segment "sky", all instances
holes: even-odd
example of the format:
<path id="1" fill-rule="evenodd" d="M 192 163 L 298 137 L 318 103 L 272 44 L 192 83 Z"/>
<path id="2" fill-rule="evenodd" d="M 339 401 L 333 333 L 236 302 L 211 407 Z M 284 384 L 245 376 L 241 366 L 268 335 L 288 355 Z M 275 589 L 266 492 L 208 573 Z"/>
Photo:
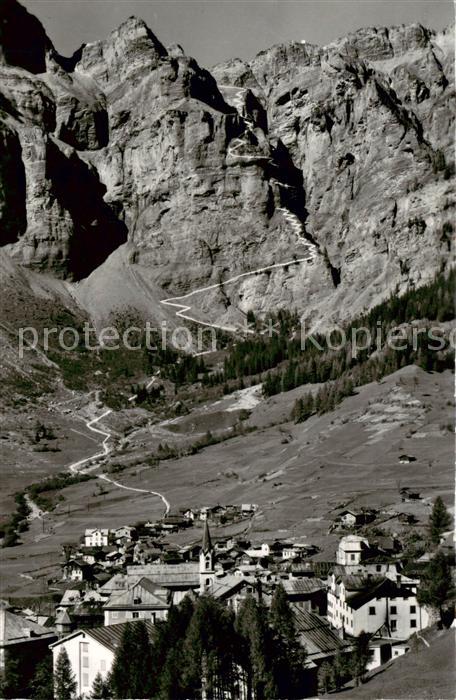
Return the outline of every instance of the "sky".
<path id="1" fill-rule="evenodd" d="M 348 32 L 364 26 L 381 26 L 417 22 L 436 29 L 443 27 L 454 21 L 454 6 L 452 0 L 21 0 L 22 4 L 40 19 L 57 50 L 64 55 L 71 55 L 81 44 L 104 38 L 129 16 L 136 15 L 144 20 L 165 46 L 175 43 L 181 44 L 187 54 L 195 57 L 202 66 L 209 67 L 221 61 L 236 57 L 248 59 L 260 51 L 278 43 L 294 40 L 324 45 Z"/>

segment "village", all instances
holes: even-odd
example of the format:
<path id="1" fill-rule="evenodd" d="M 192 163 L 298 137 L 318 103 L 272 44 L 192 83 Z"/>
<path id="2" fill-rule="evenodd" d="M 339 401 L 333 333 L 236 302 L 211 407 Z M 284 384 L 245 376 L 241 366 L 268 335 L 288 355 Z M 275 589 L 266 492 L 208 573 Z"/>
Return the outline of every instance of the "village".
<path id="1" fill-rule="evenodd" d="M 198 509 L 187 508 L 166 515 L 159 521 L 120 526 L 114 529 L 89 527 L 82 534 L 79 542 L 62 546 L 61 578 L 47 582 L 49 590 L 53 592 L 54 608 L 48 615 L 0 601 L 0 666 L 4 673 L 6 660 L 14 659 L 21 672 L 24 696 L 39 664 L 52 653 L 54 670 L 63 648 L 67 654 L 75 680 L 77 698 L 100 697 L 91 693 L 95 683 L 109 676 L 126 624 L 142 621 L 149 626 L 167 619 L 170 611 L 188 597 L 193 600 L 208 595 L 237 614 L 248 597 L 269 608 L 276 590 L 281 587 L 292 612 L 298 640 L 305 653 L 308 696 L 331 688 L 331 667 L 352 652 L 360 635 L 368 635 L 368 655 L 363 672 L 368 674 L 409 652 L 414 639 L 420 639 L 422 631 L 440 621 L 434 606 L 421 604 L 418 591 L 429 564 L 439 553 L 448 556 L 451 550 L 444 528 L 448 526 L 448 518 L 440 513 L 441 526 L 438 531 L 438 546 L 413 561 L 405 557 L 400 537 L 379 535 L 369 525 L 377 518 L 374 509 L 343 509 L 335 516 L 332 528 L 339 538 L 333 557 L 324 556 L 318 546 L 298 539 L 265 539 L 253 542 L 245 535 L 214 537 L 210 532 L 226 521 L 249 522 L 258 507 L 254 504 L 222 506 L 218 504 Z M 169 542 L 169 534 L 188 528 L 198 530 L 199 538 L 182 546 Z"/>

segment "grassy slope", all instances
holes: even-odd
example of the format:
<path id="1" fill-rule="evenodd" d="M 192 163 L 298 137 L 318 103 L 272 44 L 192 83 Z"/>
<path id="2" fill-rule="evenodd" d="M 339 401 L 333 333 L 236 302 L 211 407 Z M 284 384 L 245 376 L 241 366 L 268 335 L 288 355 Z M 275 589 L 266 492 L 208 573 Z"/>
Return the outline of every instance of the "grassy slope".
<path id="1" fill-rule="evenodd" d="M 430 699 L 441 700 L 449 700 L 454 697 L 456 680 L 455 663 L 455 639 L 454 630 L 444 630 L 429 638 L 430 647 L 422 646 L 419 651 L 413 652 L 393 662 L 388 668 L 384 669 L 372 676 L 369 682 L 357 688 L 352 688 L 340 694 L 340 697 L 352 700 L 374 700 L 378 698 L 386 698 L 420 700 Z"/>
<path id="2" fill-rule="evenodd" d="M 140 464 L 115 475 L 122 484 L 164 492 L 174 508 L 187 505 L 198 506 L 220 503 L 256 502 L 261 510 L 252 523 L 252 537 L 297 536 L 322 546 L 329 558 L 333 558 L 337 537 L 326 533 L 338 506 L 349 503 L 412 512 L 424 523 L 427 519 L 431 502 L 439 493 L 452 505 L 453 478 L 452 469 L 454 435 L 445 427 L 451 420 L 452 408 L 447 402 L 453 382 L 453 374 L 427 374 L 416 367 L 407 367 L 379 382 L 363 387 L 358 394 L 345 400 L 333 413 L 314 417 L 305 423 L 296 425 L 285 422 L 299 389 L 272 398 L 254 408 L 249 422 L 264 426 L 273 422 L 282 422 L 210 447 L 191 457 L 164 461 L 157 467 Z M 163 506 L 156 497 L 124 492 L 109 484 L 103 497 L 98 496 L 96 483 L 91 481 L 65 489 L 65 502 L 49 515 L 44 538 L 41 523 L 37 520 L 24 538 L 26 545 L 0 551 L 6 587 L 14 589 L 27 582 L 18 580 L 17 574 L 31 571 L 34 576 L 48 575 L 39 567 L 58 562 L 59 547 L 64 542 L 77 541 L 84 528 L 97 525 L 113 526 L 159 516 Z M 155 427 L 148 426 L 132 434 L 130 448 L 134 456 L 146 456 L 163 437 L 163 428 L 157 436 Z M 415 503 L 400 503 L 398 485 L 417 488 L 425 499 Z M 173 537 L 177 541 L 200 538 L 200 530 L 193 529 Z M 396 518 L 385 516 L 384 528 L 397 531 L 402 527 Z M 399 464 L 399 456 L 404 453 L 414 455 L 418 459 L 409 465 Z M 201 410 L 209 415 L 224 408 L 224 402 Z M 181 422 L 192 428 L 187 415 Z M 419 402 L 408 407 L 410 400 Z"/>

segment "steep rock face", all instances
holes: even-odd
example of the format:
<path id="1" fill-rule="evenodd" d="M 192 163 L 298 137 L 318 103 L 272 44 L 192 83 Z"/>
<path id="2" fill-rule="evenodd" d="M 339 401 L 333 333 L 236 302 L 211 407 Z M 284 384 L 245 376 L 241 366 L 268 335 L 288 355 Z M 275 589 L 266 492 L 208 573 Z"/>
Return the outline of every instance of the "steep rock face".
<path id="1" fill-rule="evenodd" d="M 249 63 L 235 59 L 206 72 L 177 45 L 166 49 L 143 21 L 131 17 L 106 39 L 82 47 L 69 60 L 57 55 L 40 24 L 12 0 L 7 0 L 7 26 L 16 43 L 5 37 L 0 69 L 2 137 L 14 166 L 1 168 L 0 213 L 4 226 L 2 242 L 16 261 L 71 279 L 84 279 L 73 292 L 99 317 L 122 307 L 121 288 L 128 288 L 128 304 L 142 309 L 168 296 L 192 292 L 190 317 L 230 325 L 251 309 L 261 313 L 283 307 L 297 308 L 314 328 L 352 315 L 396 291 L 425 281 L 448 262 L 448 241 L 442 235 L 443 224 L 451 218 L 453 95 L 451 32 L 437 34 L 420 26 L 364 29 L 324 47 L 294 43 L 272 47 Z M 37 50 L 24 59 L 20 21 Z M 156 316 L 174 317 L 176 309 L 161 307 Z M 127 245 L 106 260 L 125 241 Z"/>
<path id="2" fill-rule="evenodd" d="M 338 281 L 337 287 L 326 300 L 324 324 L 332 311 L 335 319 L 369 306 L 390 292 L 424 282 L 448 260 L 448 242 L 442 239 L 442 225 L 451 219 L 452 198 L 451 175 L 454 170 L 453 138 L 454 116 L 452 105 L 454 85 L 450 31 L 436 34 L 418 25 L 403 27 L 363 29 L 324 48 L 302 43 L 277 46 L 259 54 L 247 68 L 245 64 L 229 62 L 214 69 L 216 75 L 253 86 L 252 73 L 259 86 L 257 95 L 267 109 L 270 132 L 285 144 L 303 175 L 307 231 L 325 252 Z"/>
<path id="3" fill-rule="evenodd" d="M 8 2 L 5 25 L 8 31 L 0 64 L 0 122 L 7 154 L 7 159 L 2 159 L 2 180 L 3 204 L 0 210 L 2 226 L 2 243 L 9 244 L 7 250 L 14 259 L 37 269 L 49 269 L 59 276 L 78 279 L 90 273 L 120 244 L 126 240 L 125 226 L 105 203 L 103 197 L 105 191 L 96 172 L 80 159 L 73 147 L 86 149 L 102 147 L 107 141 L 107 116 L 104 106 L 104 96 L 89 79 L 81 80 L 64 71 L 55 60 L 56 54 L 41 25 L 16 3 Z M 33 44 L 34 50 L 28 55 L 20 33 L 21 26 L 25 26 L 25 36 Z M 15 35 L 16 43 L 10 41 Z"/>
<path id="4" fill-rule="evenodd" d="M 0 160 L 0 244 L 4 245 L 15 241 L 26 230 L 25 187 L 25 174 L 21 154 L 21 146 L 17 134 L 4 123 L 0 123 L 0 150 L 2 156 Z"/>

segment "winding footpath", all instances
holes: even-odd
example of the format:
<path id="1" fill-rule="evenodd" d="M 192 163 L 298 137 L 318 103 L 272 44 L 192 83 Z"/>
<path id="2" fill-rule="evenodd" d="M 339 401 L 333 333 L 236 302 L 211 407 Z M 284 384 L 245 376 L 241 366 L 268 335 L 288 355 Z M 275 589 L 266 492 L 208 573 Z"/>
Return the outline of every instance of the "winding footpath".
<path id="1" fill-rule="evenodd" d="M 279 208 L 288 224 L 296 235 L 300 244 L 306 245 L 307 257 L 289 260 L 285 262 L 272 264 L 239 274 L 221 282 L 198 288 L 185 294 L 161 300 L 161 304 L 178 309 L 175 313 L 176 317 L 201 325 L 232 333 L 241 331 L 252 334 L 254 330 L 240 326 L 221 325 L 198 319 L 188 314 L 193 305 L 187 303 L 192 296 L 232 284 L 242 279 L 272 270 L 302 263 L 313 264 L 317 250 L 303 235 L 303 228 L 302 223 L 297 216 L 284 207 Z M 96 425 L 113 412 L 110 408 L 99 416 L 84 422 L 87 429 L 104 437 L 101 446 L 101 450 L 87 457 L 70 464 L 68 470 L 74 474 L 85 474 L 99 467 L 96 463 L 90 467 L 83 469 L 84 464 L 92 463 L 100 458 L 106 457 L 113 449 L 108 445 L 113 433 Z M 226 85 L 221 87 L 235 89 L 231 102 L 243 119 L 247 127 L 247 132 L 254 133 L 255 125 L 251 117 L 245 113 L 245 97 L 246 89 L 233 86 Z M 170 503 L 162 493 L 156 491 L 126 486 L 110 478 L 104 474 L 95 474 L 96 478 L 112 484 L 118 488 L 128 491 L 153 495 L 161 499 L 164 506 L 164 516 L 170 512 Z M 245 143 L 239 138 L 235 138 L 228 148 L 227 155 L 243 159 L 247 161 L 268 158 L 265 156 L 238 153 L 241 148 L 245 148 Z M 147 299 L 152 297 L 151 293 L 142 277 L 130 266 L 131 274 Z M 32 517 L 42 518 L 43 513 L 28 497 L 28 503 L 32 512 Z M 290 188 L 287 184 L 271 179 L 280 187 Z M 155 375 L 146 385 L 148 389 L 155 381 Z M 131 395 L 128 400 L 133 402 L 137 395 Z M 211 350 L 194 354 L 205 354 Z"/>
<path id="2" fill-rule="evenodd" d="M 205 326 L 232 333 L 242 330 L 247 333 L 256 333 L 252 329 L 217 324 L 201 320 L 189 315 L 187 312 L 191 311 L 192 305 L 180 302 L 184 300 L 189 300 L 192 296 L 234 283 L 241 279 L 249 276 L 261 274 L 270 270 L 302 263 L 313 264 L 318 250 L 317 246 L 304 237 L 302 223 L 297 216 L 284 207 L 277 207 L 297 237 L 298 243 L 306 246 L 307 257 L 292 260 L 263 267 L 237 275 L 224 281 L 196 289 L 186 294 L 161 300 L 161 304 L 179 309 L 175 313 L 176 317 Z M 232 95 L 224 97 L 231 105 L 235 107 L 237 112 L 243 119 L 247 127 L 246 131 L 254 134 L 255 124 L 253 120 L 245 111 L 245 95 L 248 89 L 226 84 L 219 84 L 220 88 L 231 91 Z M 235 138 L 228 146 L 227 155 L 233 156 L 247 160 L 258 160 L 267 156 L 243 154 L 238 153 L 239 149 L 246 146 L 240 138 Z M 271 181 L 281 187 L 290 189 L 292 187 L 271 177 Z M 143 280 L 138 279 L 139 275 L 134 271 L 134 277 L 144 290 L 146 286 Z"/>
<path id="3" fill-rule="evenodd" d="M 113 412 L 110 408 L 102 414 L 94 419 L 85 422 L 86 427 L 93 432 L 104 436 L 102 444 L 102 450 L 88 457 L 73 463 L 68 467 L 71 472 L 75 474 L 81 473 L 84 474 L 89 472 L 90 468 L 82 471 L 80 467 L 86 463 L 108 455 L 113 449 L 109 447 L 108 443 L 113 435 L 105 429 L 93 426 L 107 416 Z M 170 510 L 170 503 L 163 494 L 157 491 L 126 486 L 110 478 L 104 474 L 95 474 L 96 478 L 112 484 L 121 489 L 134 492 L 150 494 L 161 499 L 164 505 L 164 515 L 168 514 Z M 153 383 L 154 379 L 152 379 L 147 386 L 149 386 Z M 96 464 L 91 468 L 96 468 Z"/>

